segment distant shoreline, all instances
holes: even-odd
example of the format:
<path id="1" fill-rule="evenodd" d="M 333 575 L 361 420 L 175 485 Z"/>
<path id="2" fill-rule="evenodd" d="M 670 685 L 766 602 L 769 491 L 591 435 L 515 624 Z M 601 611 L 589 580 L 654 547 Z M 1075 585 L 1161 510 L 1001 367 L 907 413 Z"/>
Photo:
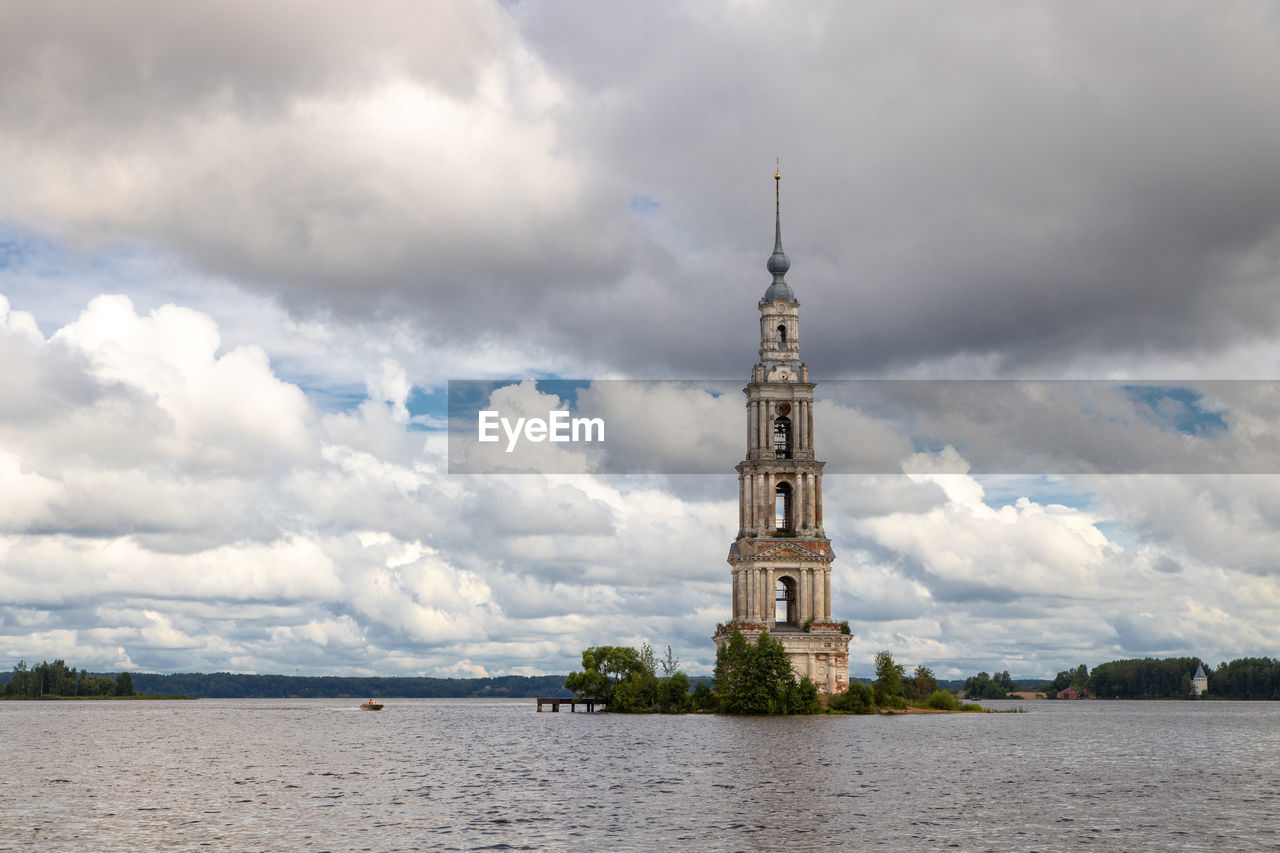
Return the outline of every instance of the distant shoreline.
<path id="1" fill-rule="evenodd" d="M 159 674 L 133 672 L 130 677 L 133 690 L 148 697 L 159 696 L 198 698 L 254 698 L 277 699 L 299 698 L 364 699 L 373 697 L 424 698 L 535 698 L 539 696 L 570 697 L 571 693 L 564 688 L 565 675 L 527 676 L 510 675 L 474 678 L 448 678 L 401 676 L 293 676 L 274 674 L 245 674 L 224 672 Z M 6 684 L 14 675 L 4 672 L 0 677 L 0 685 Z M 108 696 L 74 696 L 58 698 L 133 698 Z"/>
<path id="2" fill-rule="evenodd" d="M 138 694 L 127 696 L 66 696 L 48 694 L 38 697 L 24 697 L 0 696 L 0 701 L 23 702 L 96 701 L 195 701 L 198 697 L 179 694 Z"/>

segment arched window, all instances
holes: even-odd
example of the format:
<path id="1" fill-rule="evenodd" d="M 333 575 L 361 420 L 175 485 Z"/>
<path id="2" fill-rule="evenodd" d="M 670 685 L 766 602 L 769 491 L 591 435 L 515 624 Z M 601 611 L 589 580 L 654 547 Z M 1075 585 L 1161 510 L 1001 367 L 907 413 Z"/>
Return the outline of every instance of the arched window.
<path id="1" fill-rule="evenodd" d="M 792 459 L 792 432 L 790 419 L 784 415 L 775 419 L 773 433 L 773 441 L 776 458 Z"/>
<path id="2" fill-rule="evenodd" d="M 795 580 L 787 575 L 775 581 L 775 624 L 783 624 L 798 625 L 796 586 Z"/>
<path id="3" fill-rule="evenodd" d="M 785 347 L 786 343 L 786 329 L 785 325 L 779 325 L 776 330 L 776 343 L 778 347 Z"/>
<path id="4" fill-rule="evenodd" d="M 778 484 L 775 491 L 776 496 L 775 503 L 775 530 L 780 531 L 792 531 L 794 523 L 792 508 L 792 490 L 789 483 L 784 482 Z"/>

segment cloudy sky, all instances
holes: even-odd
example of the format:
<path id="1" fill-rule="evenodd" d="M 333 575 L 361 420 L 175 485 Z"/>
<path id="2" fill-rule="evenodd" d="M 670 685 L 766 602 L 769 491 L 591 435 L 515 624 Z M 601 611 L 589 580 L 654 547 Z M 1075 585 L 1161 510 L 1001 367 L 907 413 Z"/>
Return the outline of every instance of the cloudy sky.
<path id="1" fill-rule="evenodd" d="M 444 400 L 448 379 L 516 378 L 745 380 L 757 355 L 757 301 L 769 282 L 775 156 L 782 155 L 784 240 L 801 309 L 801 350 L 814 378 L 1159 380 L 1280 379 L 1280 10 L 1266 2 L 1108 2 L 304 3 L 4 3 L 0 68 L 0 662 L 60 657 L 90 669 L 459 675 L 567 672 L 587 644 L 670 644 L 694 673 L 712 662 L 711 632 L 729 613 L 727 550 L 738 519 L 733 476 L 449 475 Z M 1212 662 L 1280 650 L 1280 481 L 1276 459 L 1189 476 L 1139 474 L 1122 461 L 1146 434 L 1114 438 L 1120 459 L 1107 473 L 980 474 L 964 445 L 922 448 L 879 431 L 875 446 L 909 472 L 827 478 L 825 523 L 835 545 L 834 611 L 853 625 L 852 671 L 866 675 L 879 648 L 952 677 L 987 669 L 1032 676 L 1121 657 L 1197 654 Z M 720 431 L 675 432 L 682 406 L 715 405 L 677 396 L 615 400 L 618 410 L 692 453 Z M 1278 401 L 1263 390 L 1245 414 L 1211 400 L 1220 435 L 1266 456 Z M 838 454 L 860 414 L 856 400 L 817 422 L 818 454 Z"/>

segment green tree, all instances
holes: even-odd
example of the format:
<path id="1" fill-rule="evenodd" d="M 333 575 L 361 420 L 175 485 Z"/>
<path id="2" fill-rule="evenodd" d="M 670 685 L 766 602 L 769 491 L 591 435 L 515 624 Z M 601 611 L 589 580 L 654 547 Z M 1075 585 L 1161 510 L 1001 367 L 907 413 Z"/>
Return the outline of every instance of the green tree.
<path id="1" fill-rule="evenodd" d="M 38 693 L 34 693 L 35 685 L 34 675 L 29 669 L 25 660 L 20 660 L 14 667 L 11 679 L 5 690 L 5 697 L 10 698 L 29 699 L 38 697 Z"/>
<path id="2" fill-rule="evenodd" d="M 98 695 L 99 691 L 97 679 L 89 674 L 83 669 L 81 669 L 78 676 L 77 683 L 77 695 L 86 696 L 93 696 Z"/>
<path id="3" fill-rule="evenodd" d="M 847 690 L 832 697 L 829 703 L 830 710 L 844 713 L 865 714 L 873 713 L 875 709 L 874 695 L 871 687 L 861 681 L 851 680 Z"/>
<path id="4" fill-rule="evenodd" d="M 708 712 L 714 712 L 718 710 L 719 704 L 715 693 L 705 681 L 699 681 L 694 690 L 692 696 L 692 706 L 695 711 Z"/>
<path id="5" fill-rule="evenodd" d="M 658 679 L 658 702 L 659 710 L 665 713 L 685 713 L 692 709 L 693 698 L 690 693 L 690 680 L 687 674 L 677 669 L 671 675 Z"/>
<path id="6" fill-rule="evenodd" d="M 606 707 L 610 711 L 624 713 L 644 713 L 657 710 L 658 698 L 658 685 L 656 677 L 642 669 L 635 669 L 628 673 L 625 679 L 618 684 Z"/>
<path id="7" fill-rule="evenodd" d="M 822 712 L 823 708 L 817 685 L 807 676 L 803 676 L 796 685 L 790 697 L 788 712 L 794 714 L 817 714 Z"/>
<path id="8" fill-rule="evenodd" d="M 664 676 L 669 677 L 674 676 L 679 670 L 679 659 L 673 656 L 672 646 L 668 645 L 667 648 L 666 656 L 660 663 Z"/>
<path id="9" fill-rule="evenodd" d="M 653 649 L 648 643 L 644 643 L 638 654 L 640 665 L 630 672 L 623 686 L 622 696 L 626 701 L 620 704 L 620 709 L 632 713 L 643 713 L 661 710 L 659 696 L 659 681 L 656 675 L 657 662 Z"/>
<path id="10" fill-rule="evenodd" d="M 895 662 L 891 653 L 887 650 L 883 650 L 875 656 L 876 679 L 872 686 L 876 706 L 884 708 L 906 708 L 906 703 L 904 696 L 904 668 Z"/>
<path id="11" fill-rule="evenodd" d="M 601 646 L 587 648 L 582 654 L 583 671 L 570 673 L 563 685 L 583 700 L 610 703 L 617 688 L 640 663 L 639 657 L 634 649 L 627 647 Z"/>
<path id="12" fill-rule="evenodd" d="M 1060 671 L 1053 680 L 1040 689 L 1048 699 L 1056 698 L 1058 693 L 1066 689 L 1070 686 L 1073 673 L 1070 671 Z"/>
<path id="13" fill-rule="evenodd" d="M 717 649 L 715 673 L 715 682 L 719 700 L 719 710 L 724 713 L 735 714 L 758 714 L 769 713 L 769 692 L 754 649 L 739 630 L 735 629 L 727 643 Z"/>
<path id="14" fill-rule="evenodd" d="M 638 652 L 634 648 L 608 646 L 592 647 L 582 652 L 583 671 L 569 674 L 563 685 L 583 700 L 602 702 L 607 710 L 633 713 L 653 710 L 657 702 L 657 681 L 653 671 L 652 650 L 646 644 L 644 651 Z"/>
<path id="15" fill-rule="evenodd" d="M 45 670 L 45 692 L 52 695 L 59 696 L 74 695 L 75 687 L 75 674 L 73 670 L 69 669 L 63 659 L 57 659 L 51 664 L 44 664 Z"/>
<path id="16" fill-rule="evenodd" d="M 39 697 L 51 693 L 52 683 L 52 675 L 50 666 L 47 661 L 42 661 L 39 665 L 33 668 L 32 672 L 34 681 L 36 682 L 34 691 L 36 696 Z"/>
<path id="17" fill-rule="evenodd" d="M 732 714 L 773 714 L 812 713 L 820 707 L 815 686 L 802 684 L 796 680 L 785 646 L 771 637 L 767 631 L 761 632 L 755 644 L 750 643 L 736 629 L 726 644 L 718 649 L 715 676 L 720 712 Z"/>
<path id="18" fill-rule="evenodd" d="M 120 696 L 136 696 L 132 681 L 132 675 L 128 672 L 122 672 L 117 675 L 115 682 L 115 695 Z"/>
<path id="19" fill-rule="evenodd" d="M 639 669 L 652 675 L 656 675 L 657 665 L 656 658 L 653 649 L 648 643 L 644 643 L 641 648 L 638 654 L 640 662 Z"/>
<path id="20" fill-rule="evenodd" d="M 967 697 L 971 699 L 1002 699 L 1007 698 L 1008 686 L 1014 684 L 1006 671 L 998 674 L 994 679 L 984 671 L 965 680 L 964 689 Z"/>
<path id="21" fill-rule="evenodd" d="M 932 669 L 922 665 L 917 665 L 910 683 L 912 698 L 917 701 L 923 701 L 939 688 Z"/>
<path id="22" fill-rule="evenodd" d="M 762 675 L 766 683 L 770 701 L 768 713 L 785 714 L 815 713 L 808 700 L 806 692 L 802 692 L 800 683 L 796 678 L 790 657 L 782 643 L 771 636 L 767 631 L 763 631 L 757 640 L 756 651 Z"/>

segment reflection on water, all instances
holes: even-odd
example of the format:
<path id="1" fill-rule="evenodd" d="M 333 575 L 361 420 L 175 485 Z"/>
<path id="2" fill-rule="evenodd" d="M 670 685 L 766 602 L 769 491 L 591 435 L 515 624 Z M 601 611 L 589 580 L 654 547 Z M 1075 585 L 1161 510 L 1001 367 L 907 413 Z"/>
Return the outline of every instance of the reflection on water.
<path id="1" fill-rule="evenodd" d="M 564 849 L 809 850 L 866 847 L 901 850 L 1056 850 L 1080 845 L 1113 850 L 1280 850 L 1280 703 L 1031 702 L 1027 714 L 751 719 L 700 716 L 664 717 L 535 713 L 533 700 L 390 700 L 380 714 L 358 711 L 359 700 L 202 700 L 195 702 L 0 702 L 0 727 L 9 750 L 0 797 L 0 850 L 319 850 Z"/>

